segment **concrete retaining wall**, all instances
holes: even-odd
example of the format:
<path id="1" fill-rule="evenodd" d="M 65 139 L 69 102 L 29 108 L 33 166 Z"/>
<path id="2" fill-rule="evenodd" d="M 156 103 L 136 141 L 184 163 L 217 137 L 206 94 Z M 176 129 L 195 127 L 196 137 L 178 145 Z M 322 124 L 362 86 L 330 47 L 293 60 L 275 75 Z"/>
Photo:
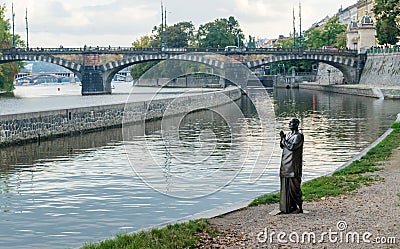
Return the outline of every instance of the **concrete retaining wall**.
<path id="1" fill-rule="evenodd" d="M 211 92 L 203 93 L 195 95 L 149 101 L 129 103 L 128 105 L 121 104 L 87 107 L 29 113 L 5 115 L 0 115 L 0 146 L 30 141 L 36 141 L 42 139 L 108 128 L 121 126 L 122 122 L 137 122 L 145 120 L 157 119 L 163 117 L 165 109 L 169 106 L 168 115 L 174 115 L 187 112 L 194 109 L 211 107 L 226 104 L 241 97 L 241 91 L 237 88 L 230 87 L 223 91 Z M 230 98 L 222 98 L 221 93 L 229 97 Z"/>
<path id="2" fill-rule="evenodd" d="M 368 54 L 367 60 L 360 80 L 360 84 L 376 85 L 400 86 L 400 52 L 395 52 L 392 53 Z"/>

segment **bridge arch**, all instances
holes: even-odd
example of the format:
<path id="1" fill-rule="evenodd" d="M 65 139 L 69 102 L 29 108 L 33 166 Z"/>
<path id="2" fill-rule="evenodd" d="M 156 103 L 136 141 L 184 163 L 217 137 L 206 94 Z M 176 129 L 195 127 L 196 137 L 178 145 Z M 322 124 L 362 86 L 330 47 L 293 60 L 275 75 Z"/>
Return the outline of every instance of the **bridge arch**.
<path id="1" fill-rule="evenodd" d="M 336 68 L 342 72 L 346 83 L 354 84 L 357 83 L 359 75 L 358 68 L 358 61 L 354 57 L 350 57 L 339 54 L 310 54 L 305 52 L 301 54 L 274 55 L 276 54 L 266 55 L 264 58 L 252 61 L 246 63 L 249 68 L 255 68 L 267 64 L 275 62 L 287 61 L 298 60 L 303 60 L 322 62 L 330 65 Z"/>
<path id="2" fill-rule="evenodd" d="M 181 60 L 191 62 L 195 62 L 207 65 L 215 68 L 224 69 L 225 63 L 221 60 L 216 59 L 208 57 L 206 57 L 211 55 L 215 56 L 215 54 L 205 53 L 198 53 L 194 54 L 182 54 L 178 55 L 168 54 L 160 54 L 138 55 L 105 64 L 102 66 L 101 70 L 105 73 L 104 78 L 107 82 L 111 82 L 112 78 L 120 71 L 125 68 L 133 65 L 143 63 L 155 61 L 172 60 Z"/>
<path id="3" fill-rule="evenodd" d="M 37 61 L 46 62 L 58 65 L 67 69 L 71 71 L 77 75 L 80 75 L 81 67 L 81 65 L 70 61 L 64 60 L 61 58 L 50 55 L 34 55 L 20 54 L 16 54 L 14 55 L 4 55 L 1 61 L 1 63 L 5 63 L 19 61 Z"/>

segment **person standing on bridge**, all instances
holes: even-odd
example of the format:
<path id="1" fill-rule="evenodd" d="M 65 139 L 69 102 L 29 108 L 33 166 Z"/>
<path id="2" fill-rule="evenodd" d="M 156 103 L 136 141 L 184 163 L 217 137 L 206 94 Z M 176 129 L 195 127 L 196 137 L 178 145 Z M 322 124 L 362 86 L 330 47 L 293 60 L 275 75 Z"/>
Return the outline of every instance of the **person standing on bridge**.
<path id="1" fill-rule="evenodd" d="M 290 133 L 286 134 L 282 131 L 280 133 L 280 147 L 283 149 L 282 154 L 280 172 L 280 179 L 281 183 L 280 192 L 280 209 L 281 213 L 303 213 L 302 202 L 301 180 L 302 176 L 302 165 L 303 149 L 304 137 L 302 133 L 300 133 L 298 128 L 300 123 L 298 119 L 294 118 L 289 122 Z"/>

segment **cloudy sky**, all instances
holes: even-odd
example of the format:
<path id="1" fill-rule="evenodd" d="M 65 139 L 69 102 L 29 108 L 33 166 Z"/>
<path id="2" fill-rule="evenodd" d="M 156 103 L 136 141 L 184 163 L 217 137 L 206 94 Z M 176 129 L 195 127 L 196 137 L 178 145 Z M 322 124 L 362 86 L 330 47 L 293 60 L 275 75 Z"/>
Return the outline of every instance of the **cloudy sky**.
<path id="1" fill-rule="evenodd" d="M 29 41 L 30 47 L 57 47 L 61 45 L 65 47 L 100 46 L 130 46 L 133 41 L 145 34 L 150 34 L 153 27 L 161 22 L 160 0 L 13 0 L 15 16 L 16 32 L 26 39 L 25 22 L 25 9 L 28 8 L 29 34 Z M 246 36 L 250 35 L 263 38 L 277 38 L 279 34 L 288 35 L 292 30 L 292 23 L 293 7 L 295 7 L 296 22 L 298 27 L 298 0 L 175 0 L 162 0 L 168 11 L 167 24 L 172 24 L 182 21 L 191 21 L 197 26 L 212 21 L 217 18 L 233 16 L 237 19 Z M 357 0 L 302 0 L 302 28 L 308 28 L 313 23 L 328 15 L 332 16 L 341 6 L 346 7 L 357 2 Z M 0 3 L 5 4 L 8 12 L 6 18 L 11 19 L 11 0 L 4 0 Z"/>

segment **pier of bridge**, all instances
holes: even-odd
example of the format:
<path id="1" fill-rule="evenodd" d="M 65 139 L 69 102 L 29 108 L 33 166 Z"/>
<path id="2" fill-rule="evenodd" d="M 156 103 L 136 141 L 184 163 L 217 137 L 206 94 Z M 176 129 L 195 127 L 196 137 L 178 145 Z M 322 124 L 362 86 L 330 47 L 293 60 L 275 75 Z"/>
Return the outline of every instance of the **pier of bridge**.
<path id="1" fill-rule="evenodd" d="M 308 60 L 327 63 L 339 69 L 343 74 L 346 82 L 350 84 L 355 84 L 359 82 L 366 58 L 366 54 L 358 54 L 357 51 L 349 50 L 339 51 L 335 52 L 316 49 L 284 49 L 279 48 L 263 49 L 239 49 L 232 51 L 226 51 L 222 49 L 200 48 L 145 48 L 147 49 L 135 48 L 86 47 L 84 48 L 49 48 L 25 49 L 21 48 L 7 49 L 0 50 L 0 64 L 17 61 L 41 61 L 56 64 L 70 70 L 81 80 L 82 86 L 82 95 L 103 94 L 111 94 L 111 81 L 117 72 L 129 66 L 145 62 L 167 60 L 180 60 L 206 64 L 208 66 L 224 70 L 230 75 L 234 75 L 236 79 L 246 81 L 247 77 L 241 73 L 234 72 L 238 68 L 236 63 L 229 63 L 220 56 L 209 56 L 212 55 L 221 55 L 228 56 L 235 59 L 239 63 L 249 68 L 255 68 L 269 63 L 294 60 Z"/>

